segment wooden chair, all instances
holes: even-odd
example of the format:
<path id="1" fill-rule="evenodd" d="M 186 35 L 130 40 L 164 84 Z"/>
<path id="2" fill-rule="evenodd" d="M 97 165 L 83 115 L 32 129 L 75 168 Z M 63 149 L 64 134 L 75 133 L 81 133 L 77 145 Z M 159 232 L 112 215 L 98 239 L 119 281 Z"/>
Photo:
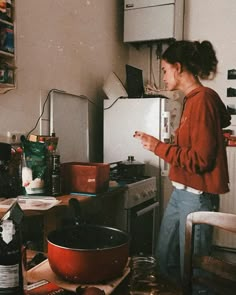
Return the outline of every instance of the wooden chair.
<path id="1" fill-rule="evenodd" d="M 193 254 L 194 242 L 194 224 L 207 224 L 227 231 L 232 233 L 236 233 L 236 215 L 227 213 L 215 212 L 200 211 L 191 213 L 187 217 L 186 223 L 185 244 L 184 270 L 183 295 L 192 295 L 192 284 L 195 283 L 206 286 L 217 294 L 227 295 L 236 294 L 236 263 L 220 259 L 213 256 L 198 256 Z M 202 269 L 211 274 L 210 276 L 196 276 L 193 272 L 194 268 Z"/>

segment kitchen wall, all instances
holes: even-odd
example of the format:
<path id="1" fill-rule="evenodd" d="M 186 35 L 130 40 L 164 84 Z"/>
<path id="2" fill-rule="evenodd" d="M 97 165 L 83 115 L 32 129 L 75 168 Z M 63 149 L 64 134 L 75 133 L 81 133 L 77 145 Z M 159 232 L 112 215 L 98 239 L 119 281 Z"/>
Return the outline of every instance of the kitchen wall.
<path id="1" fill-rule="evenodd" d="M 236 22 L 236 1 L 232 0 L 224 1 L 220 0 L 216 1 L 212 0 L 200 0 L 196 1 L 192 0 L 187 0 L 186 3 L 185 30 L 185 35 L 187 39 L 202 40 L 210 40 L 214 45 L 219 62 L 218 67 L 218 73 L 216 77 L 213 81 L 203 82 L 207 85 L 215 89 L 219 93 L 225 104 L 232 104 L 236 107 L 236 97 L 228 98 L 226 93 L 228 87 L 236 88 L 236 80 L 227 80 L 227 71 L 231 69 L 236 69 L 236 60 L 235 56 L 236 48 L 236 41 L 234 29 Z M 232 123 L 231 128 L 236 135 L 236 114 L 232 118 Z"/>
<path id="2" fill-rule="evenodd" d="M 92 114 L 91 121 L 91 143 L 92 147 L 91 154 L 91 160 L 102 160 L 102 103 L 104 95 L 101 89 L 104 82 L 110 71 L 114 71 L 124 80 L 124 65 L 128 58 L 128 47 L 122 42 L 123 22 L 123 1 L 117 0 L 40 0 L 21 0 L 16 2 L 16 44 L 17 66 L 17 88 L 5 94 L 0 96 L 0 135 L 4 136 L 9 131 L 26 133 L 33 128 L 41 112 L 42 104 L 45 100 L 49 90 L 53 88 L 64 90 L 70 93 L 86 95 L 95 104 L 90 104 Z M 34 132 L 40 133 L 40 125 Z"/>

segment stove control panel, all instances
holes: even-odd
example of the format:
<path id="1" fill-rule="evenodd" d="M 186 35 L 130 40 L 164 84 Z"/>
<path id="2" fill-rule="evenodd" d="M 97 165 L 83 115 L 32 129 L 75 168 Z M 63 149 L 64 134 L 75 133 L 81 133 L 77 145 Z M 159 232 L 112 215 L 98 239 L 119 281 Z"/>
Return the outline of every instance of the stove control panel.
<path id="1" fill-rule="evenodd" d="M 157 199 L 157 181 L 156 177 L 151 177 L 127 185 L 127 189 L 125 193 L 125 200 L 124 205 L 126 209 L 128 209 L 147 201 L 148 200 L 153 199 Z"/>

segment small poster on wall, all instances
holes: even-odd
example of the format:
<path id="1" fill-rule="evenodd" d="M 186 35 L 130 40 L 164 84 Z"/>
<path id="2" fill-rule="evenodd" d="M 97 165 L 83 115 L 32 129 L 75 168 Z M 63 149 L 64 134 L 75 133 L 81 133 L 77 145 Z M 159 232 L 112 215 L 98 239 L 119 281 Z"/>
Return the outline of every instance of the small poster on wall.
<path id="1" fill-rule="evenodd" d="M 227 97 L 236 97 L 236 88 L 229 87 L 228 89 L 227 87 Z"/>
<path id="2" fill-rule="evenodd" d="M 234 79 L 236 79 L 236 69 L 231 69 L 227 71 L 229 72 L 228 73 L 227 77 L 229 80 Z"/>

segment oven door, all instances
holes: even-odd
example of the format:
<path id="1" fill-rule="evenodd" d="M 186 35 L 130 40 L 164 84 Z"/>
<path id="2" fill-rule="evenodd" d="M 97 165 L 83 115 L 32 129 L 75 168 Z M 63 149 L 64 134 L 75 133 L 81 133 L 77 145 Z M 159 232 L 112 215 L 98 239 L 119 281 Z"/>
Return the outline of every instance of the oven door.
<path id="1" fill-rule="evenodd" d="M 158 216 L 159 202 L 153 198 L 149 200 L 138 205 L 128 209 L 127 212 L 128 216 L 127 221 L 127 229 L 131 236 L 130 254 L 133 255 L 145 254 L 146 255 L 153 255 L 155 247 L 158 227 Z"/>

